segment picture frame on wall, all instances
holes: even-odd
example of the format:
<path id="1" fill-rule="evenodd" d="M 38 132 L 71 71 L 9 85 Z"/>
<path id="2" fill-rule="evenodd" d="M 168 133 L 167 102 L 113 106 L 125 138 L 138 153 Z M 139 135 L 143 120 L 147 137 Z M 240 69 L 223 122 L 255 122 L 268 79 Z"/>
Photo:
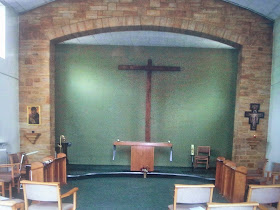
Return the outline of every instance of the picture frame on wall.
<path id="1" fill-rule="evenodd" d="M 30 125 L 41 125 L 41 110 L 40 106 L 36 105 L 31 105 L 33 106 L 27 106 L 27 123 Z"/>

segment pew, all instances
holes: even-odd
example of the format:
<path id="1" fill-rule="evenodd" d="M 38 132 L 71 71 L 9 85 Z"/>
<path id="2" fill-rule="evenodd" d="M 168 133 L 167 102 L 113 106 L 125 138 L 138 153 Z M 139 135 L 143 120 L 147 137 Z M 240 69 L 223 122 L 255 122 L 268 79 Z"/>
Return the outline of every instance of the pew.
<path id="1" fill-rule="evenodd" d="M 44 181 L 47 182 L 55 182 L 55 164 L 52 163 L 56 160 L 55 159 L 53 156 L 48 156 L 44 158 L 43 157 L 44 169 L 43 173 L 44 175 Z"/>
<path id="2" fill-rule="evenodd" d="M 244 198 L 245 194 L 246 186 L 247 168 L 243 166 L 239 166 L 237 167 L 235 163 L 222 157 L 218 157 L 216 163 L 216 176 L 215 185 L 218 190 L 228 201 L 236 203 L 239 202 L 244 202 Z"/>
<path id="3" fill-rule="evenodd" d="M 45 157 L 42 162 L 35 162 L 31 163 L 31 179 L 32 181 L 45 182 L 60 182 L 61 185 L 66 184 L 67 184 L 66 160 L 66 155 L 63 153 L 58 153 L 57 158 L 53 158 L 52 156 Z"/>
<path id="4" fill-rule="evenodd" d="M 246 189 L 246 185 L 247 169 L 245 166 L 239 166 L 234 169 L 233 183 L 232 186 L 231 198 L 230 201 L 234 203 L 239 202 L 245 201 L 244 200 L 244 198 Z"/>
<path id="5" fill-rule="evenodd" d="M 223 175 L 222 171 L 223 163 L 225 160 L 225 158 L 223 157 L 218 157 L 216 160 L 216 168 L 215 183 L 215 187 L 220 191 L 221 191 L 222 183 L 222 173 Z"/>
<path id="6" fill-rule="evenodd" d="M 237 165 L 233 162 L 229 160 L 225 160 L 223 166 L 223 178 L 222 189 L 221 193 L 225 196 L 226 199 L 231 200 L 232 187 L 233 183 L 233 182 L 234 173 L 233 168 L 237 167 L 235 166 Z"/>

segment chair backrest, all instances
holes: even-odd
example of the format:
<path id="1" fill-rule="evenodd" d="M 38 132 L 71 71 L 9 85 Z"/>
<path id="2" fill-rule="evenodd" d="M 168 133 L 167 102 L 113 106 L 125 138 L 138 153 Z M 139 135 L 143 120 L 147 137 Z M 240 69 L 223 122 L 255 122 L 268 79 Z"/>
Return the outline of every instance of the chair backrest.
<path id="1" fill-rule="evenodd" d="M 242 203 L 207 203 L 207 210 L 237 210 L 235 209 L 242 210 L 256 210 L 257 206 L 259 206 L 259 204 L 255 202 L 244 202 Z"/>
<path id="2" fill-rule="evenodd" d="M 210 156 L 210 146 L 198 146 L 197 149 L 197 155 L 201 155 Z"/>
<path id="3" fill-rule="evenodd" d="M 263 177 L 264 175 L 265 170 L 268 160 L 269 159 L 263 159 L 265 160 L 261 160 L 257 162 L 257 171 L 260 175 L 261 173 Z"/>
<path id="4" fill-rule="evenodd" d="M 23 186 L 23 191 L 25 200 L 31 200 L 42 201 L 59 202 L 60 200 L 60 186 L 59 182 L 36 182 L 24 180 L 21 181 L 21 182 Z"/>
<path id="5" fill-rule="evenodd" d="M 213 184 L 197 185 L 189 185 L 175 184 L 174 199 L 174 210 L 175 208 L 177 203 L 186 204 L 190 204 L 203 203 L 212 202 L 213 192 L 214 186 Z"/>
<path id="6" fill-rule="evenodd" d="M 9 159 L 11 164 L 13 164 L 18 163 L 23 164 L 19 166 L 19 170 L 22 170 L 23 167 L 21 166 L 26 164 L 28 163 L 27 156 L 21 156 L 25 153 L 23 152 L 18 152 L 20 153 L 9 154 Z M 15 171 L 18 173 L 19 173 L 19 171 Z"/>
<path id="7" fill-rule="evenodd" d="M 249 189 L 248 193 L 247 202 L 257 202 L 261 204 L 266 204 L 277 203 L 280 201 L 280 186 L 279 184 L 277 185 L 249 185 Z M 279 204 L 278 204 L 278 208 L 280 208 Z"/>
<path id="8" fill-rule="evenodd" d="M 280 163 L 274 163 L 276 162 L 273 163 L 272 172 L 280 172 Z"/>
<path id="9" fill-rule="evenodd" d="M 11 154 L 7 155 L 9 156 L 10 163 L 12 164 L 16 163 L 20 163 L 20 158 L 19 160 L 18 154 L 14 153 L 16 154 Z"/>

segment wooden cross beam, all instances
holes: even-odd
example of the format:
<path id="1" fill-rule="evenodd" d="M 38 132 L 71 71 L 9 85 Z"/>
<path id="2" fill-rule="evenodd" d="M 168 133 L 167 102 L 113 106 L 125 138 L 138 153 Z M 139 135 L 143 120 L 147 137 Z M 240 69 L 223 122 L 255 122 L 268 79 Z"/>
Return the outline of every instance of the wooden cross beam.
<path id="1" fill-rule="evenodd" d="M 145 140 L 146 142 L 150 142 L 151 136 L 151 90 L 152 86 L 151 81 L 152 75 L 152 71 L 180 71 L 180 67 L 166 66 L 153 66 L 152 64 L 152 60 L 150 59 L 148 59 L 148 64 L 147 66 L 133 65 L 119 65 L 118 68 L 120 70 L 143 70 L 147 71 L 146 91 L 146 107 L 145 126 Z"/>

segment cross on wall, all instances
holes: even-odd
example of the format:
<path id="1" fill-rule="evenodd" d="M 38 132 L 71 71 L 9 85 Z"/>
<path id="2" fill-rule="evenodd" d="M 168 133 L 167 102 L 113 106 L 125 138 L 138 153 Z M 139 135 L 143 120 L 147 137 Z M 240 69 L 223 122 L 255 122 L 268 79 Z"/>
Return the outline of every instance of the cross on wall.
<path id="1" fill-rule="evenodd" d="M 249 119 L 250 129 L 253 130 L 257 130 L 257 124 L 259 124 L 259 120 L 260 118 L 264 118 L 264 112 L 258 112 L 260 108 L 260 104 L 252 103 L 251 102 L 250 107 L 251 112 L 249 111 L 245 111 L 245 117 L 248 117 Z"/>
<path id="2" fill-rule="evenodd" d="M 168 66 L 153 66 L 152 63 L 152 59 L 148 59 L 148 63 L 146 66 L 136 65 L 119 65 L 118 68 L 120 70 L 142 70 L 147 71 L 146 91 L 146 106 L 145 125 L 145 142 L 150 142 L 151 140 L 151 96 L 152 82 L 151 77 L 152 79 L 152 71 L 180 71 L 180 67 Z"/>

